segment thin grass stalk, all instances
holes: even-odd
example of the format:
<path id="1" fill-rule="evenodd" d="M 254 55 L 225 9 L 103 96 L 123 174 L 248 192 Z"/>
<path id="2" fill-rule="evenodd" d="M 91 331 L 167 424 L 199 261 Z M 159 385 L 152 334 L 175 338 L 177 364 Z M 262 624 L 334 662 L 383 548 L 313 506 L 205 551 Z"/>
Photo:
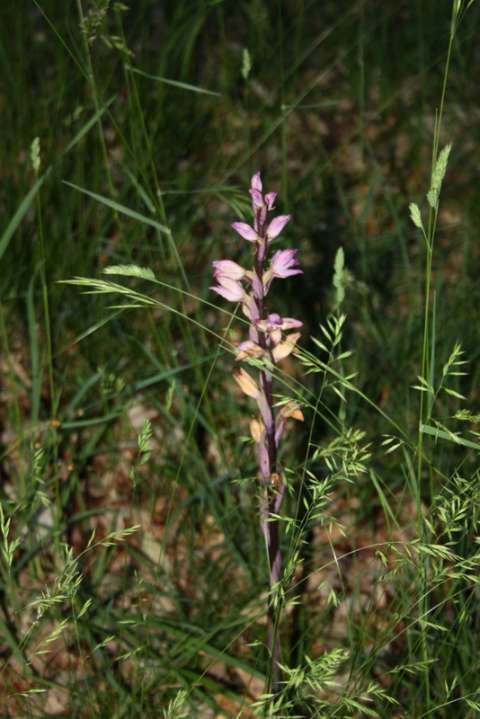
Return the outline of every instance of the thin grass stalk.
<path id="1" fill-rule="evenodd" d="M 438 215 L 438 204 L 434 207 L 429 207 L 426 241 L 426 248 L 424 280 L 423 338 L 422 342 L 421 375 L 424 379 L 433 372 L 433 367 L 428 367 L 430 354 L 429 339 L 431 332 L 431 290 L 434 244 Z M 429 530 L 424 518 L 421 504 L 423 481 L 422 477 L 423 469 L 423 436 L 422 425 L 428 422 L 431 406 L 430 396 L 426 397 L 424 392 L 420 392 L 419 419 L 417 453 L 417 513 L 419 525 L 419 535 L 424 541 L 428 541 Z M 453 0 L 451 22 L 448 47 L 443 77 L 440 103 L 435 122 L 432 155 L 432 161 L 431 174 L 433 175 L 439 154 L 440 136 L 445 106 L 447 84 L 459 10 L 458 0 Z M 427 631 L 422 620 L 420 624 L 422 661 L 428 662 L 429 657 Z M 422 673 L 424 694 L 427 707 L 431 707 L 431 693 L 429 671 Z M 422 570 L 422 582 L 424 591 L 428 585 L 429 563 L 428 556 L 424 556 Z M 428 612 L 428 601 L 426 596 L 420 607 L 420 617 L 426 616 Z M 429 485 L 430 499 L 433 494 L 433 486 L 432 473 L 430 468 Z"/>
<path id="2" fill-rule="evenodd" d="M 105 140 L 101 115 L 101 107 L 90 48 L 89 41 L 85 31 L 85 18 L 82 5 L 82 0 L 76 0 L 78 16 L 80 23 L 80 29 L 83 40 L 84 50 L 87 67 L 87 79 L 91 92 L 96 114 L 98 115 L 97 125 L 99 140 L 107 178 L 108 188 L 112 197 L 114 196 L 114 189 L 107 148 Z M 117 218 L 116 211 L 114 217 Z"/>

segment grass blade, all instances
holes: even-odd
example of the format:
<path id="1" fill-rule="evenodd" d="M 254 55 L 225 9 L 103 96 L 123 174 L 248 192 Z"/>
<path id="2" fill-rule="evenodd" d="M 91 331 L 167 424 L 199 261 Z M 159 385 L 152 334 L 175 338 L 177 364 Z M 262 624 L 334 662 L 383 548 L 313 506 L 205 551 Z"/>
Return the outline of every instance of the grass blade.
<path id="1" fill-rule="evenodd" d="M 91 197 L 102 204 L 119 213 L 136 220 L 142 223 L 153 227 L 164 234 L 170 236 L 171 232 L 169 228 L 164 225 L 113 200 L 104 196 L 81 187 L 73 183 L 63 180 L 63 184 Z"/>
<path id="2" fill-rule="evenodd" d="M 181 89 L 201 94 L 221 97 L 221 93 L 213 91 L 197 86 L 191 84 L 173 80 L 160 76 L 153 75 L 140 70 L 129 65 L 126 69 L 143 77 L 175 87 Z"/>
<path id="3" fill-rule="evenodd" d="M 51 169 L 50 167 L 34 184 L 25 197 L 24 197 L 0 238 L 0 261 L 8 247 L 9 243 L 32 204 L 37 194 L 44 182 Z"/>

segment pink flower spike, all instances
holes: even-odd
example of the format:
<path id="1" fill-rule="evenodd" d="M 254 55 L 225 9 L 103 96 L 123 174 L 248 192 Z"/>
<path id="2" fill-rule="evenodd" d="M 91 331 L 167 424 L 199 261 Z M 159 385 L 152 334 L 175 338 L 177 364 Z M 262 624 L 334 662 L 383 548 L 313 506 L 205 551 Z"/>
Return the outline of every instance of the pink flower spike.
<path id="1" fill-rule="evenodd" d="M 282 231 L 285 226 L 291 219 L 291 215 L 281 215 L 274 218 L 270 223 L 267 229 L 267 237 L 271 240 L 275 239 Z"/>
<path id="2" fill-rule="evenodd" d="M 210 289 L 230 301 L 235 302 L 239 302 L 243 301 L 245 297 L 245 293 L 242 286 L 239 282 L 224 276 L 216 278 L 220 285 L 216 286 L 212 286 Z"/>
<path id="3" fill-rule="evenodd" d="M 242 237 L 250 242 L 254 242 L 258 240 L 258 236 L 255 230 L 249 225 L 245 223 L 241 222 L 236 222 L 232 224 L 232 228 Z"/>
<path id="4" fill-rule="evenodd" d="M 260 171 L 259 171 L 253 175 L 251 179 L 251 190 L 256 190 L 261 192 L 263 188 Z"/>
<path id="5" fill-rule="evenodd" d="M 274 204 L 277 196 L 277 192 L 270 192 L 265 195 L 265 203 L 267 207 L 267 208 L 270 212 L 274 207 Z"/>
<path id="6" fill-rule="evenodd" d="M 226 277 L 233 280 L 241 280 L 246 275 L 246 271 L 236 262 L 229 260 L 218 260 L 213 262 L 215 280 L 220 278 L 218 277 Z"/>
<path id="7" fill-rule="evenodd" d="M 287 277 L 304 273 L 300 268 L 299 269 L 297 256 L 298 250 L 294 249 L 278 250 L 272 257 L 269 271 L 273 277 L 282 278 L 287 278 Z"/>

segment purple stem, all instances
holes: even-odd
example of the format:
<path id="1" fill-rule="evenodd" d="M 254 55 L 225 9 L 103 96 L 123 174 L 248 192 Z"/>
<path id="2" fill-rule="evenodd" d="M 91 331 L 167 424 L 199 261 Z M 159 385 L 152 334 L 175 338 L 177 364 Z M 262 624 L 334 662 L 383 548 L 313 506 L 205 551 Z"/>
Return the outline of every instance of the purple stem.
<path id="1" fill-rule="evenodd" d="M 266 541 L 268 554 L 270 595 L 268 610 L 268 644 L 271 660 L 271 690 L 275 693 L 280 687 L 281 680 L 280 657 L 281 649 L 276 620 L 274 602 L 274 587 L 280 581 L 282 562 L 282 557 L 280 549 L 280 529 L 278 520 L 272 519 L 270 515 L 278 513 L 285 491 L 283 481 L 277 470 L 277 457 L 276 424 L 273 406 L 272 374 L 263 369 L 260 373 L 260 383 L 265 399 L 262 417 L 265 428 L 266 447 L 261 448 L 268 454 L 268 462 L 260 462 L 260 470 L 265 491 L 264 505 L 261 510 L 261 525 Z M 262 240 L 256 244 L 255 269 L 258 281 L 253 283 L 253 293 L 258 313 L 258 319 L 265 319 L 263 274 L 267 248 L 266 227 L 264 214 L 260 208 L 255 217 L 255 229 Z M 258 342 L 261 348 L 268 351 L 267 340 L 264 332 L 258 330 Z"/>

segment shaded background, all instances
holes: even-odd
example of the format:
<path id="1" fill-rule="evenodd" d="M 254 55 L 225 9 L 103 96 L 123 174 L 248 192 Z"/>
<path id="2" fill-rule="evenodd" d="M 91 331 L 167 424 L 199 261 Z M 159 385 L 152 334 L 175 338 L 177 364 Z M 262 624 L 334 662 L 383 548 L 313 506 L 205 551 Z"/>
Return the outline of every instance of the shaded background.
<path id="1" fill-rule="evenodd" d="M 275 298 L 279 311 L 304 319 L 306 349 L 333 306 L 332 267 L 339 246 L 344 248 L 348 273 L 345 344 L 353 351 L 359 386 L 377 405 L 414 432 L 419 400 L 412 390 L 420 363 L 424 248 L 408 216 L 408 203 L 421 204 L 429 184 L 433 127 L 440 99 L 452 4 L 446 0 L 329 2 L 200 1 L 83 3 L 83 25 L 76 3 L 22 0 L 21 6 L 2 2 L 0 17 L 1 88 L 0 210 L 2 374 L 2 477 L 4 498 L 26 498 L 32 477 L 32 446 L 45 448 L 45 485 L 56 497 L 56 514 L 23 516 L 23 523 L 38 522 L 46 537 L 61 536 L 80 552 L 94 524 L 104 531 L 138 521 L 145 532 L 138 545 L 84 566 L 86 594 L 100 598 L 84 641 L 92 646 L 104 640 L 126 606 L 170 618 L 172 625 L 155 626 L 155 641 L 140 634 L 161 668 L 142 691 L 134 670 L 118 678 L 110 654 L 97 660 L 107 678 L 103 683 L 70 657 L 68 667 L 51 669 L 50 680 L 69 685 L 69 712 L 80 711 L 82 674 L 99 707 L 129 701 L 129 717 L 163 706 L 174 686 L 196 682 L 205 694 L 244 693 L 239 665 L 235 676 L 220 672 L 215 690 L 201 682 L 203 655 L 187 641 L 194 628 L 204 628 L 217 652 L 235 642 L 239 632 L 232 619 L 256 597 L 265 580 L 262 545 L 255 519 L 255 502 L 242 478 L 254 475 L 253 460 L 238 441 L 246 432 L 249 410 L 230 389 L 231 357 L 218 357 L 210 336 L 182 316 L 220 332 L 226 322 L 214 308 L 205 309 L 195 297 L 210 299 L 211 261 L 222 257 L 248 262 L 248 251 L 231 232 L 229 223 L 247 209 L 246 190 L 251 173 L 261 168 L 266 186 L 279 192 L 278 210 L 292 213 L 287 242 L 299 248 L 305 275 L 285 284 Z M 441 144 L 454 143 L 442 198 L 434 262 L 438 367 L 447 360 L 454 342 L 460 340 L 471 365 L 459 387 L 475 407 L 478 396 L 478 244 L 479 8 L 476 3 L 462 18 L 454 45 Z M 155 294 L 181 315 L 164 311 L 111 311 L 109 297 L 82 297 L 76 289 L 56 282 L 76 275 L 99 276 L 105 265 L 131 263 L 151 267 L 162 280 L 189 293 Z M 337 500 L 350 502 L 348 525 L 378 530 L 380 500 L 368 476 Z M 367 430 L 370 440 L 386 431 L 379 414 L 354 397 L 345 408 L 347 422 Z M 372 461 L 394 503 L 400 507 L 406 479 L 393 460 Z M 33 138 L 40 138 L 42 169 L 52 168 L 35 198 L 27 196 L 36 179 L 29 158 Z M 172 236 L 114 210 L 78 188 L 106 197 L 172 230 Z M 147 463 L 140 465 L 136 437 L 147 417 L 154 427 L 153 449 Z M 53 353 L 53 392 L 49 381 L 42 270 L 47 284 Z M 311 627 L 306 652 L 322 648 L 322 614 Z M 302 430 L 289 440 L 291 451 L 305 452 Z M 318 423 L 313 440 L 324 441 L 329 431 Z M 456 456 L 449 450 L 439 464 L 448 470 Z M 443 408 L 446 417 L 455 412 L 454 400 Z M 49 576 L 48 560 L 42 560 L 43 576 Z M 250 642 L 262 635 L 250 627 Z"/>
<path id="2" fill-rule="evenodd" d="M 325 314 L 334 253 L 342 244 L 352 276 L 350 319 L 362 322 L 362 353 L 368 367 L 370 355 L 393 373 L 398 341 L 409 346 L 418 318 L 418 272 L 422 249 L 407 217 L 408 201 L 419 201 L 428 183 L 433 123 L 440 96 L 451 5 L 446 2 L 320 3 L 137 2 L 128 12 L 96 12 L 88 29 L 99 106 L 112 102 L 101 118 L 109 172 L 95 126 L 64 158 L 60 156 L 95 111 L 75 5 L 68 11 L 55 3 L 25 3 L 25 13 L 5 4 L 2 10 L 2 50 L 4 73 L 2 99 L 2 214 L 6 225 L 33 182 L 28 153 L 33 136 L 40 137 L 43 166 L 53 164 L 53 174 L 43 190 L 44 219 L 55 348 L 60 351 L 69 333 L 86 328 L 78 321 L 88 305 L 54 282 L 76 274 L 94 275 L 104 264 L 131 261 L 151 265 L 175 285 L 181 272 L 169 256 L 168 243 L 137 223 L 126 221 L 62 184 L 63 179 L 103 195 L 114 189 L 114 199 L 140 212 L 160 214 L 172 230 L 189 283 L 198 295 L 206 296 L 212 256 L 241 256 L 226 223 L 237 214 L 231 204 L 253 171 L 261 167 L 267 183 L 281 192 L 281 210 L 294 213 L 291 240 L 300 246 L 308 272 L 300 287 L 291 285 L 289 301 L 315 327 Z M 470 240 L 476 221 L 475 173 L 478 107 L 476 87 L 478 7 L 473 7 L 463 21 L 456 40 L 448 93 L 443 141 L 454 145 L 438 245 L 438 310 L 449 307 L 448 316 L 465 343 L 472 325 L 468 313 L 451 312 L 452 304 L 473 300 L 475 269 L 474 244 Z M 23 299 L 38 265 L 35 235 L 28 215 L 10 242 L 3 264 L 2 287 L 10 311 L 22 312 Z M 76 350 L 115 363 L 105 336 L 91 340 Z M 196 86 L 196 92 L 129 72 L 128 66 L 155 76 Z M 247 82 L 242 76 L 242 49 L 248 49 L 252 67 Z M 404 320 L 401 336 L 391 337 L 391 314 Z M 94 5 L 85 4 L 87 21 Z M 217 95 L 203 95 L 201 87 Z"/>

